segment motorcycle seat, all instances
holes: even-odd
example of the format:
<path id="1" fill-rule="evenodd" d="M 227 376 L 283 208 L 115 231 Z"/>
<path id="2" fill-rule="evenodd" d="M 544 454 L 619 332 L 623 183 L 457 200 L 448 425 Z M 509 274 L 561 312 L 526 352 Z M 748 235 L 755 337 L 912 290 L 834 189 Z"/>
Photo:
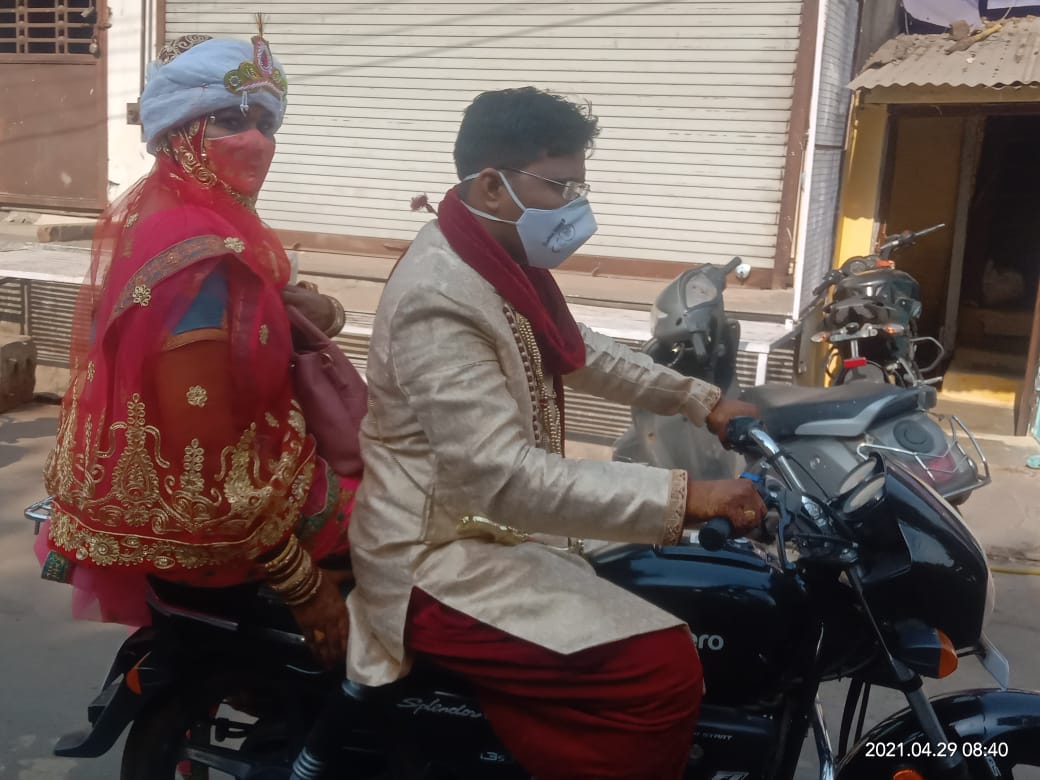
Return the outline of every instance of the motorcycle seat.
<path id="1" fill-rule="evenodd" d="M 766 429 L 775 439 L 781 440 L 797 436 L 860 437 L 874 424 L 914 410 L 931 408 L 935 402 L 935 391 L 932 387 L 902 388 L 891 385 L 868 382 L 855 382 L 850 384 L 821 388 L 809 388 L 778 384 L 767 384 L 750 388 L 742 394 L 743 399 L 756 405 Z"/>

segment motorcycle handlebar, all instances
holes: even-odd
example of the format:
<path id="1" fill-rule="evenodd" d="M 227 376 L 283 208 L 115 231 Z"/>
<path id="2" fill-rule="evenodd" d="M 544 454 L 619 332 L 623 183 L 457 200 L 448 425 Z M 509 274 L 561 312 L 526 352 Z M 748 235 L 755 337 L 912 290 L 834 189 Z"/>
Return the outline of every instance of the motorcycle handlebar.
<path id="1" fill-rule="evenodd" d="M 704 549 L 712 552 L 720 550 L 733 535 L 732 523 L 725 517 L 716 517 L 706 522 L 698 531 L 698 538 L 700 546 Z"/>
<path id="2" fill-rule="evenodd" d="M 879 252 L 883 252 L 915 243 L 918 239 L 945 227 L 945 223 L 941 223 L 918 231 L 905 231 L 889 238 L 879 247 Z"/>

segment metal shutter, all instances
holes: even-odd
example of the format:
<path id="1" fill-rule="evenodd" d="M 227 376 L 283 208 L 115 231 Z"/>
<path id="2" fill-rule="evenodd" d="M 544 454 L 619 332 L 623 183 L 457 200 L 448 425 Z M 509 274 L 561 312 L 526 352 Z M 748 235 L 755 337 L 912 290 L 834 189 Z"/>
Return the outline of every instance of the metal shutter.
<path id="1" fill-rule="evenodd" d="M 601 231 L 584 249 L 588 254 L 690 262 L 717 261 L 739 253 L 754 266 L 772 269 L 802 4 L 800 0 L 766 0 L 662 2 L 424 2 L 361 3 L 272 0 L 264 4 L 267 34 L 290 79 L 290 109 L 260 209 L 273 227 L 367 237 L 410 239 L 427 216 L 409 212 L 409 199 L 418 192 L 428 191 L 435 202 L 454 181 L 451 149 L 463 109 L 480 91 L 530 84 L 590 101 L 604 129 L 588 168 Z M 254 3 L 166 0 L 166 38 L 192 32 L 247 38 L 254 34 Z"/>
<path id="2" fill-rule="evenodd" d="M 826 16 L 818 77 L 819 84 L 812 168 L 809 186 L 808 217 L 801 268 L 801 277 L 794 308 L 796 316 L 812 301 L 811 292 L 832 264 L 846 129 L 851 93 L 847 86 L 852 74 L 852 65 L 859 18 L 858 0 L 828 0 L 822 5 Z"/>

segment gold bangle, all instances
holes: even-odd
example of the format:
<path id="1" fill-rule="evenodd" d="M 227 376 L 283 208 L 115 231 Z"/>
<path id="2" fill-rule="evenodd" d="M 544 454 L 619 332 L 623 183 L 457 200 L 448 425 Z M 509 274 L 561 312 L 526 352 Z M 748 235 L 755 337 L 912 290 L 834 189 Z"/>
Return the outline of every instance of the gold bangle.
<path id="1" fill-rule="evenodd" d="M 293 587 L 279 594 L 284 602 L 289 605 L 296 605 L 301 603 L 308 598 L 308 594 L 313 594 L 317 589 L 321 575 L 317 567 L 313 567 L 302 580 Z"/>
<path id="2" fill-rule="evenodd" d="M 296 567 L 283 576 L 271 578 L 269 585 L 273 590 L 281 595 L 290 594 L 310 579 L 313 573 L 313 563 L 309 555 L 303 555 Z"/>
<path id="3" fill-rule="evenodd" d="M 314 567 L 317 573 L 314 578 L 313 585 L 305 592 L 295 597 L 283 597 L 284 603 L 288 606 L 299 606 L 311 600 L 317 593 L 321 587 L 323 580 L 321 569 Z"/>
<path id="4" fill-rule="evenodd" d="M 291 557 L 278 566 L 267 569 L 269 579 L 275 581 L 281 581 L 287 578 L 295 572 L 303 563 L 303 553 L 302 549 L 297 549 Z"/>
<path id="5" fill-rule="evenodd" d="M 281 550 L 270 560 L 263 563 L 263 565 L 268 574 L 273 574 L 284 569 L 290 569 L 301 551 L 297 537 L 294 535 L 290 535 Z"/>

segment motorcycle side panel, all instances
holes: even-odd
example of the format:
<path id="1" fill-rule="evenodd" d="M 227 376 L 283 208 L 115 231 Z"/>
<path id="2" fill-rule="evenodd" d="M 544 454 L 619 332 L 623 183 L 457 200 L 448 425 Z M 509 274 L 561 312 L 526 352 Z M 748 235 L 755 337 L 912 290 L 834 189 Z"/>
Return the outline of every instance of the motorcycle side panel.
<path id="1" fill-rule="evenodd" d="M 1007 758 L 997 755 L 968 758 L 969 776 L 973 778 L 1010 777 L 1010 768 L 1018 763 L 1040 767 L 1040 693 L 1025 691 L 992 689 L 964 691 L 930 699 L 951 741 L 968 746 L 971 753 L 982 752 L 974 746 L 993 747 L 995 752 L 1007 752 Z M 900 768 L 911 767 L 921 769 L 927 777 L 935 776 L 935 758 L 914 757 L 922 751 L 925 740 L 916 717 L 908 708 L 888 718 L 865 735 L 838 764 L 836 776 L 839 780 L 875 780 L 880 777 L 891 777 Z"/>
<path id="2" fill-rule="evenodd" d="M 790 677 L 804 667 L 805 638 L 815 634 L 801 617 L 809 613 L 806 594 L 798 580 L 784 576 L 774 564 L 762 558 L 749 543 L 739 543 L 712 554 L 695 545 L 656 549 L 640 546 L 613 548 L 592 560 L 598 574 L 684 620 L 693 631 L 707 682 L 706 705 L 733 706 L 756 704 L 784 689 Z"/>
<path id="3" fill-rule="evenodd" d="M 525 780 L 530 777 L 505 749 L 491 727 L 471 686 L 462 679 L 431 666 L 421 665 L 405 678 L 393 684 L 393 694 L 382 704 L 384 727 L 380 730 L 391 737 L 392 743 L 386 746 L 396 764 L 407 768 L 406 776 L 440 777 L 435 768 L 450 768 L 449 776 L 460 780 L 484 778 L 491 780 Z M 435 774 L 429 775 L 416 771 L 432 769 Z"/>

